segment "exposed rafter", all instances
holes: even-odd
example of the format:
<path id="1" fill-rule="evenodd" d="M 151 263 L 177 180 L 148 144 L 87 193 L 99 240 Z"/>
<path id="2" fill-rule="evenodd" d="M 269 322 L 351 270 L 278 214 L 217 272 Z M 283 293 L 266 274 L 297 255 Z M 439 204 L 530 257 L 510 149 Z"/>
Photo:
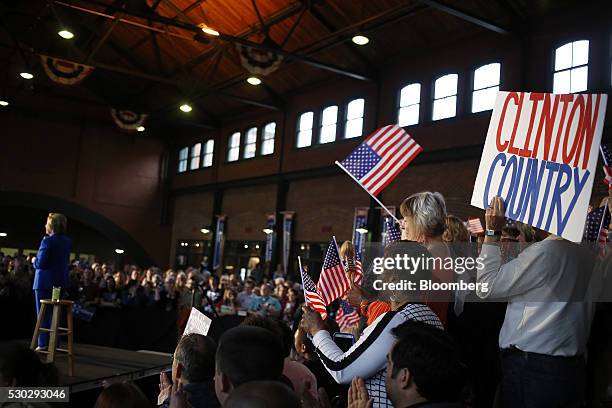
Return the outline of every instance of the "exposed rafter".
<path id="1" fill-rule="evenodd" d="M 484 28 L 503 35 L 515 35 L 511 31 L 494 23 L 472 14 L 436 0 L 417 0 L 422 3 L 439 10 Z"/>
<path id="2" fill-rule="evenodd" d="M 241 44 L 253 48 L 268 52 L 272 52 L 282 56 L 286 59 L 302 63 L 352 78 L 360 80 L 371 80 L 366 74 L 356 72 L 340 67 L 334 65 L 321 62 L 309 57 L 285 51 L 276 47 L 265 44 L 256 43 L 242 38 L 221 33 L 217 38 L 221 40 L 237 44 Z M 113 8 L 114 13 L 120 13 L 134 17 L 149 19 L 158 23 L 182 29 L 194 34 L 193 39 L 199 42 L 208 43 L 210 40 L 203 35 L 200 28 L 196 25 L 159 16 L 152 13 L 145 13 L 137 11 L 118 8 Z M 97 0 L 79 0 L 82 2 L 102 7 L 107 5 Z M 60 4 L 64 6 L 72 7 L 72 4 L 55 0 L 55 4 Z M 80 6 L 78 9 L 85 12 L 88 12 Z M 89 10 L 91 11 L 99 15 L 95 10 Z"/>

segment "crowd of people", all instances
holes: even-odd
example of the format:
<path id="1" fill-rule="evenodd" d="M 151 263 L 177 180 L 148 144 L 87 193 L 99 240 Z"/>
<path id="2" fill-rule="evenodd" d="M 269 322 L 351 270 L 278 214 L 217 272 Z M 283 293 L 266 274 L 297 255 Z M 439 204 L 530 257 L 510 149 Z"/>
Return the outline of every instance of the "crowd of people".
<path id="1" fill-rule="evenodd" d="M 303 285 L 282 278 L 242 279 L 236 274 L 219 275 L 202 268 L 163 272 L 154 267 L 143 270 L 130 264 L 116 271 L 111 264 L 72 264 L 68 296 L 87 306 L 116 307 L 132 304 L 157 305 L 178 310 L 177 328 L 180 334 L 192 306 L 217 319 L 227 315 L 243 317 L 238 325 L 223 332 L 218 339 L 193 333 L 180 337 L 173 358 L 172 373 L 161 373 L 157 405 L 167 407 L 350 407 L 442 408 L 461 407 L 583 407 L 587 398 L 587 348 L 595 307 L 590 276 L 593 271 L 609 272 L 611 253 L 591 246 L 576 244 L 524 224 L 507 222 L 502 199 L 495 197 L 484 215 L 486 233 L 471 238 L 464 221 L 447 213 L 444 197 L 440 193 L 423 192 L 412 195 L 401 203 L 400 240 L 384 247 L 384 256 L 391 259 L 459 258 L 472 255 L 481 259 L 483 264 L 461 273 L 448 268 L 424 263 L 408 275 L 396 266 L 386 266 L 382 273 L 373 274 L 366 266 L 362 283 L 353 282 L 341 300 L 360 317 L 348 330 L 354 335 L 354 344 L 344 347 L 335 338 L 340 329 L 334 318 L 340 311 L 338 301 L 329 306 L 326 320 L 305 301 Z M 144 395 L 134 383 L 113 384 L 102 391 L 95 407 L 150 406 L 151 396 Z M 9 351 L 0 353 L 0 385 L 48 385 L 54 381 L 53 369 L 41 370 L 48 374 L 21 378 L 12 364 Z M 441 283 L 461 281 L 485 284 L 470 292 L 446 291 L 441 297 L 426 289 L 395 290 L 393 284 L 425 280 Z M 33 259 L 3 258 L 16 291 L 29 272 Z M 354 249 L 347 241 L 340 252 L 351 277 L 356 272 Z M 373 291 L 373 278 L 387 284 L 384 290 Z M 609 200 L 601 202 L 612 210 L 612 187 Z M 476 302 L 482 299 L 496 303 Z"/>

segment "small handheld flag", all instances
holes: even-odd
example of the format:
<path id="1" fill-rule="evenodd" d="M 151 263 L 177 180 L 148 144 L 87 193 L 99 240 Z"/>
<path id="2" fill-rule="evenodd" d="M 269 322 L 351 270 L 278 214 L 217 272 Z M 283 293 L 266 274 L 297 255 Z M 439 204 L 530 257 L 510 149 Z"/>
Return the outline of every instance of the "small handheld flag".
<path id="1" fill-rule="evenodd" d="M 385 217 L 386 229 L 386 236 L 383 241 L 385 245 L 390 244 L 388 243 L 396 242 L 401 240 L 401 232 L 397 224 L 389 217 Z"/>
<path id="2" fill-rule="evenodd" d="M 298 261 L 302 282 L 306 304 L 314 310 L 320 313 L 324 320 L 327 316 L 327 312 L 326 307 L 323 301 L 316 288 L 314 283 L 308 274 L 302 269 L 301 259 L 298 255 Z"/>
<path id="3" fill-rule="evenodd" d="M 338 298 L 342 297 L 350 287 L 350 283 L 346 272 L 342 264 L 337 244 L 334 236 L 327 250 L 319 279 L 316 286 L 317 291 L 323 300 L 325 305 L 328 305 Z"/>
<path id="4" fill-rule="evenodd" d="M 468 232 L 472 235 L 476 235 L 484 233 L 484 230 L 482 226 L 481 222 L 479 218 L 469 218 L 466 225 Z"/>
<path id="5" fill-rule="evenodd" d="M 337 312 L 335 320 L 338 324 L 340 331 L 344 331 L 350 327 L 360 323 L 360 319 L 359 316 L 353 307 L 345 300 L 340 300 L 340 306 Z"/>
<path id="6" fill-rule="evenodd" d="M 603 170 L 605 175 L 604 180 L 604 184 L 612 185 L 612 144 L 605 145 L 601 144 L 600 149 L 604 163 Z"/>

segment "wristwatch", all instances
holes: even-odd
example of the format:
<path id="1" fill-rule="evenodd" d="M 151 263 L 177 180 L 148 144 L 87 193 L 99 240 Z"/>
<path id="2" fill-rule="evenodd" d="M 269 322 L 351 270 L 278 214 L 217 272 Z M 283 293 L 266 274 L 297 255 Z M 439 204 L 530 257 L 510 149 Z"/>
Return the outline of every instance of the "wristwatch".
<path id="1" fill-rule="evenodd" d="M 486 229 L 485 234 L 487 236 L 501 236 L 502 233 L 503 232 L 494 230 Z"/>

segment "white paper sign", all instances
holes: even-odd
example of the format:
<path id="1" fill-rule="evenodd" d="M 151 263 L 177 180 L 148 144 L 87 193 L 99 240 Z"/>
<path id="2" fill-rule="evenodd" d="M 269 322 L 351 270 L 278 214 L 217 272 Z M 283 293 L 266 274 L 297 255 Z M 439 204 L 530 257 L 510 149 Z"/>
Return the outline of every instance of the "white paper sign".
<path id="1" fill-rule="evenodd" d="M 566 94 L 560 95 L 539 93 L 499 92 L 492 115 L 471 201 L 472 205 L 483 209 L 488 207 L 493 196 L 500 195 L 504 201 L 506 209 L 506 217 L 525 223 L 575 242 L 581 242 L 595 174 L 606 110 L 607 94 Z"/>
<path id="2" fill-rule="evenodd" d="M 212 320 L 204 314 L 199 311 L 195 308 L 192 308 L 183 335 L 186 335 L 192 333 L 200 334 L 206 336 L 210 328 Z"/>

